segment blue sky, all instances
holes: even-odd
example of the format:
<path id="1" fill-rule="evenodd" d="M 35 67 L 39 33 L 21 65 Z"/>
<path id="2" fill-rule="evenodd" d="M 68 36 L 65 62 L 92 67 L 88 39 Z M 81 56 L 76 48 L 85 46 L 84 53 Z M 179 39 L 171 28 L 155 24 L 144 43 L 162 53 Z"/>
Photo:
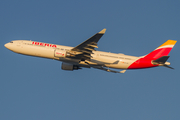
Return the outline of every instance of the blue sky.
<path id="1" fill-rule="evenodd" d="M 64 45 L 71 46 L 76 46 L 104 28 L 108 29 L 105 34 L 98 43 L 99 48 L 96 50 L 119 53 L 123 53 L 129 55 L 139 56 L 147 54 L 169 39 L 180 40 L 180 0 L 174 0 L 118 0 L 111 1 L 103 0 L 90 0 L 86 1 L 78 0 L 68 0 L 64 1 L 58 0 L 7 0 L 0 2 L 0 49 L 1 53 L 0 72 L 0 119 L 3 120 L 60 120 L 137 120 L 176 120 L 180 119 L 180 98 L 179 94 L 180 88 L 180 82 L 179 75 L 180 71 L 179 56 L 179 41 L 171 51 L 169 60 L 175 69 L 173 70 L 162 67 L 138 70 L 131 70 L 127 71 L 123 74 L 118 74 L 110 73 L 94 69 L 86 69 L 71 72 L 61 70 L 61 62 L 47 59 L 26 56 L 14 53 L 5 48 L 4 44 L 12 40 L 25 39 Z"/>

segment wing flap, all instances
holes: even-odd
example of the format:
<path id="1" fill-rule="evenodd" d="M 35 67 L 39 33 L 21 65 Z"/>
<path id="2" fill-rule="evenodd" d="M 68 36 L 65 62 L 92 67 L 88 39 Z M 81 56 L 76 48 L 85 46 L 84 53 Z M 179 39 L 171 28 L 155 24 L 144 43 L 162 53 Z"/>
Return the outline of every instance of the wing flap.
<path id="1" fill-rule="evenodd" d="M 106 30 L 107 29 L 104 29 L 102 30 L 91 37 L 82 43 L 70 50 L 69 53 L 73 52 L 72 53 L 75 51 L 80 53 L 82 54 L 78 54 L 74 56 L 74 58 L 78 58 L 79 60 L 79 58 L 83 60 L 90 60 L 91 56 L 91 53 L 92 55 L 94 50 L 95 52 L 95 48 L 98 48 L 97 43 L 101 37 L 102 37 Z"/>

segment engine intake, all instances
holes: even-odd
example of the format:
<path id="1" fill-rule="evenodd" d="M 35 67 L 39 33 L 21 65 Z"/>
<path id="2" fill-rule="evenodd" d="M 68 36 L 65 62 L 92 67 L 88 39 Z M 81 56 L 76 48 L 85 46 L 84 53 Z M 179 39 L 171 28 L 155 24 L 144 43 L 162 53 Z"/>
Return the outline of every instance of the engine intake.
<path id="1" fill-rule="evenodd" d="M 62 71 L 63 70 L 67 70 L 71 71 L 81 69 L 79 66 L 67 63 L 65 63 L 63 62 L 61 66 Z"/>

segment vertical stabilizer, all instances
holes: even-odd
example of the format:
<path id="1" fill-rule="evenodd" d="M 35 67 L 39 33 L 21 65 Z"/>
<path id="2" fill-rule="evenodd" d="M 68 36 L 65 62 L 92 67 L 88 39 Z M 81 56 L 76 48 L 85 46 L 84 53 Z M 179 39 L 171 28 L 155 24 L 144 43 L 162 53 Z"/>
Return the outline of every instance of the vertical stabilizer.
<path id="1" fill-rule="evenodd" d="M 163 66 L 173 69 L 172 67 L 169 67 L 170 63 L 168 62 L 166 62 L 169 57 L 168 55 L 169 53 L 172 49 L 176 43 L 178 41 L 172 40 L 168 40 L 160 46 L 150 53 L 144 56 L 140 57 L 141 58 L 137 60 L 128 67 L 128 69 L 134 69 L 147 68 L 159 66 Z"/>
<path id="2" fill-rule="evenodd" d="M 149 59 L 150 59 L 154 60 L 159 58 L 163 56 L 168 56 L 169 53 L 176 43 L 178 41 L 172 40 L 168 40 L 160 46 L 150 53 L 148 55 L 144 56 L 144 58 Z"/>

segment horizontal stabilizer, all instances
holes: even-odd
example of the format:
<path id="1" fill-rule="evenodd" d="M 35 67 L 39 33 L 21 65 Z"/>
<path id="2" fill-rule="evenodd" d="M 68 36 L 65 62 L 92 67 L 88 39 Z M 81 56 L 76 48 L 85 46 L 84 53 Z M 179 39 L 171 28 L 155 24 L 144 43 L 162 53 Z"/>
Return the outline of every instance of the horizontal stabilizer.
<path id="1" fill-rule="evenodd" d="M 175 69 L 165 64 L 163 66 L 171 69 Z"/>
<path id="2" fill-rule="evenodd" d="M 155 60 L 153 60 L 153 63 L 160 64 L 164 64 L 170 56 L 163 56 Z"/>
<path id="3" fill-rule="evenodd" d="M 169 66 L 171 64 L 168 62 L 166 62 L 170 56 L 163 56 L 151 62 L 155 65 L 158 64 L 160 65 L 158 66 L 163 66 L 171 69 L 175 69 Z"/>

